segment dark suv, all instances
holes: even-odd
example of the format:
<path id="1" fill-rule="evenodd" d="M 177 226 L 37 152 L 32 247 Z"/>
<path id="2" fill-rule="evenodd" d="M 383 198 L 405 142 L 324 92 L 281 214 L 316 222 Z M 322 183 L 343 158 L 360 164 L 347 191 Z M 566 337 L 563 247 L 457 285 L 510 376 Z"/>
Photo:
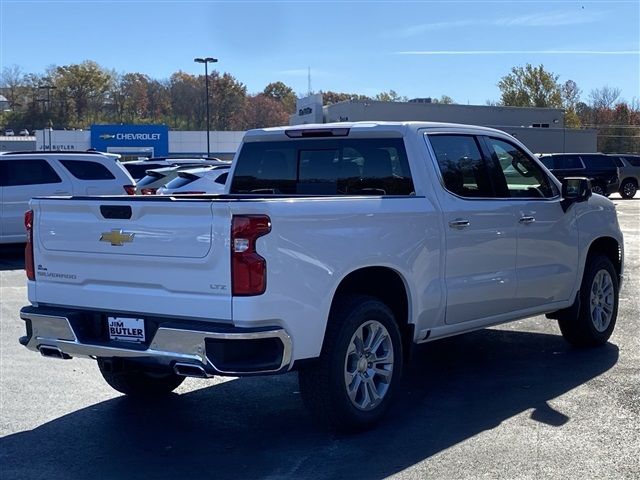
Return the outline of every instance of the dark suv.
<path id="1" fill-rule="evenodd" d="M 595 193 L 606 196 L 618 192 L 620 186 L 619 169 L 615 157 L 597 153 L 565 153 L 561 154 L 547 154 L 540 156 L 540 159 L 547 168 L 560 180 L 569 177 L 575 176 L 586 177 L 590 179 L 593 193 Z"/>

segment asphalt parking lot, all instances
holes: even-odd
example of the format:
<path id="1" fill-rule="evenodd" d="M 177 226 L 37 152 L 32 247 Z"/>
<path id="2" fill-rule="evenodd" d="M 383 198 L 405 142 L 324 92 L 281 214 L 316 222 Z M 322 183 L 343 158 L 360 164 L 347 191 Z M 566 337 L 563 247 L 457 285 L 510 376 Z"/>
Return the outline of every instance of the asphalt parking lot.
<path id="1" fill-rule="evenodd" d="M 359 478 L 444 479 L 640 479 L 640 194 L 632 201 L 614 199 L 625 238 L 626 269 L 616 331 L 608 345 L 588 351 L 572 349 L 564 342 L 554 321 L 538 317 L 420 346 L 404 378 L 403 389 L 389 415 L 377 429 L 355 436 L 332 436 L 316 428 L 302 406 L 295 373 L 274 377 L 205 380 L 187 379 L 173 396 L 150 403 L 134 403 L 106 386 L 92 360 L 61 361 L 43 358 L 21 347 L 16 340 L 25 333 L 17 312 L 27 301 L 20 248 L 4 248 L 0 258 L 0 479 L 172 478 L 297 479 Z"/>

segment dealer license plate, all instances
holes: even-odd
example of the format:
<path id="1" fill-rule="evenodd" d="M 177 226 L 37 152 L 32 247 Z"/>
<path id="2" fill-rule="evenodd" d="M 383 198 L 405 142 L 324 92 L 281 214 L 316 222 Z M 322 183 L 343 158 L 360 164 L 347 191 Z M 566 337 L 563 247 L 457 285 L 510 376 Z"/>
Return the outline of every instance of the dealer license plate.
<path id="1" fill-rule="evenodd" d="M 142 319 L 123 317 L 108 317 L 109 336 L 111 340 L 134 342 L 139 343 L 145 341 L 145 329 L 144 320 Z"/>

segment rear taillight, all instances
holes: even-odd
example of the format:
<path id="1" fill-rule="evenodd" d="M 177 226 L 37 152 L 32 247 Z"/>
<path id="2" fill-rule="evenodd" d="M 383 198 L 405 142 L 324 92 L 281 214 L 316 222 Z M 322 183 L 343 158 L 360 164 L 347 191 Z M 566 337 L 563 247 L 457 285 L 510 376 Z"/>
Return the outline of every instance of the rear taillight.
<path id="1" fill-rule="evenodd" d="M 136 189 L 135 185 L 124 185 L 123 187 L 127 194 L 130 195 L 135 195 L 135 191 Z"/>
<path id="2" fill-rule="evenodd" d="M 157 188 L 142 188 L 141 190 L 141 194 L 144 195 L 155 195 L 157 191 Z"/>
<path id="3" fill-rule="evenodd" d="M 25 246 L 25 269 L 28 280 L 35 280 L 34 262 L 33 255 L 33 226 L 34 214 L 33 210 L 30 210 L 25 213 L 24 222 L 27 233 L 27 242 Z"/>
<path id="4" fill-rule="evenodd" d="M 271 222 L 269 217 L 265 215 L 243 215 L 241 216 L 233 216 L 232 227 L 231 261 L 232 279 L 232 294 L 238 296 L 262 295 L 266 289 L 266 260 L 256 252 L 256 239 L 267 234 L 271 231 Z"/>

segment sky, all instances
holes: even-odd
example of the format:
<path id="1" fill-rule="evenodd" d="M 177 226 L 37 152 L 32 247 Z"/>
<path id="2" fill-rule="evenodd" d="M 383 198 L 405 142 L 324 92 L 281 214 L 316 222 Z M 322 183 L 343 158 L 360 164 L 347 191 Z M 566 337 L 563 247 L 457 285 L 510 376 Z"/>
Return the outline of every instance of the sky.
<path id="1" fill-rule="evenodd" d="M 582 100 L 587 101 L 590 90 L 606 86 L 620 88 L 623 100 L 640 100 L 640 0 L 470 1 L 241 1 L 178 1 L 0 0 L 0 68 L 17 65 L 25 72 L 43 73 L 49 65 L 65 65 L 90 60 L 121 73 L 140 72 L 160 80 L 179 70 L 194 74 L 203 73 L 203 65 L 192 62 L 194 57 L 211 56 L 219 59 L 214 69 L 229 73 L 247 86 L 248 93 L 259 93 L 269 82 L 282 81 L 302 96 L 308 92 L 308 73 L 311 69 L 311 91 L 336 91 L 371 95 L 392 89 L 407 98 L 449 96 L 461 104 L 482 104 L 499 98 L 498 80 L 516 66 L 532 63 L 559 75 L 559 81 L 574 80 L 582 90 Z"/>

